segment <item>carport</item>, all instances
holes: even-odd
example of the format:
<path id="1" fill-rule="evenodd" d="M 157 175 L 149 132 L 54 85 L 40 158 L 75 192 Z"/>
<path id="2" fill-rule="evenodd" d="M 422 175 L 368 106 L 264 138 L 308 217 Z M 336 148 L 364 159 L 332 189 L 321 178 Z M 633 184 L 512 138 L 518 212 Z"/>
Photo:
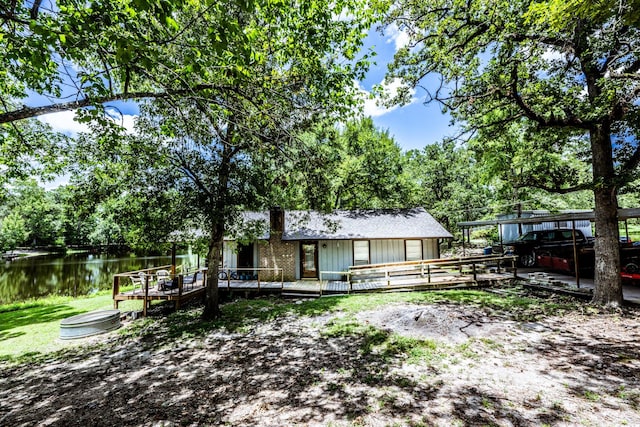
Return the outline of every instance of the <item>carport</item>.
<path id="1" fill-rule="evenodd" d="M 574 274 L 575 274 L 577 287 L 580 287 L 579 260 L 575 238 L 576 222 L 587 220 L 594 223 L 595 214 L 594 211 L 581 211 L 579 212 L 573 212 L 545 215 L 526 218 L 514 218 L 472 221 L 459 222 L 458 225 L 463 230 L 463 256 L 466 256 L 465 236 L 468 238 L 466 243 L 470 243 L 470 229 L 478 227 L 497 226 L 498 230 L 500 247 L 504 245 L 501 225 L 506 224 L 531 224 L 554 223 L 556 228 L 560 228 L 559 223 L 570 223 L 573 231 Z M 624 221 L 625 235 L 628 241 L 628 219 L 636 218 L 640 218 L 640 208 L 626 208 L 622 209 L 618 209 L 618 221 Z"/>

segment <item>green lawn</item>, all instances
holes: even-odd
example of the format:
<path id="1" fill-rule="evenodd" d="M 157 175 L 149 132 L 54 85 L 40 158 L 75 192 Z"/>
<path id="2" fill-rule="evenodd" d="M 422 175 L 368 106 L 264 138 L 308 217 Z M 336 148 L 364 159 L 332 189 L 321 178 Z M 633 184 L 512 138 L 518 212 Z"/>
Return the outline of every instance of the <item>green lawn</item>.
<path id="1" fill-rule="evenodd" d="M 400 293 L 379 293 L 329 297 L 299 302 L 270 297 L 236 301 L 221 305 L 222 318 L 212 322 L 203 321 L 201 317 L 202 309 L 198 307 L 172 313 L 165 319 L 159 320 L 168 328 L 164 338 L 206 335 L 210 330 L 219 328 L 242 333 L 248 331 L 257 323 L 266 322 L 285 316 L 311 316 L 334 312 L 344 318 L 335 325 L 333 333 L 347 334 L 352 322 L 354 313 L 396 303 L 435 304 L 443 302 L 489 308 L 495 312 L 508 312 L 511 317 L 518 320 L 534 320 L 539 316 L 575 309 L 575 303 L 562 297 L 552 297 L 541 299 L 524 295 L 516 287 L 511 295 L 501 295 L 475 290 L 460 290 Z M 52 297 L 23 303 L 0 306 L 0 361 L 28 361 L 71 346 L 80 346 L 87 343 L 86 339 L 64 341 L 59 338 L 60 321 L 71 316 L 95 310 L 111 309 L 113 305 L 110 290 L 90 297 L 75 299 L 68 297 Z M 144 328 L 145 322 L 137 321 L 118 333 L 128 336 L 145 337 L 153 341 L 157 328 Z M 127 301 L 119 303 L 122 311 L 141 310 L 141 301 Z"/>
<path id="2" fill-rule="evenodd" d="M 71 346 L 82 344 L 84 340 L 59 340 L 59 329 L 60 321 L 71 316 L 96 310 L 113 309 L 113 302 L 110 291 L 105 291 L 93 296 L 82 298 L 62 297 L 50 297 L 26 302 L 0 306 L 0 360 L 8 360 L 50 353 Z M 119 303 L 121 311 L 141 310 L 141 301 L 128 301 Z"/>
<path id="3" fill-rule="evenodd" d="M 629 237 L 633 242 L 640 241 L 640 224 L 630 224 L 632 223 L 628 224 L 628 231 Z M 625 228 L 623 223 L 619 228 L 619 235 L 622 237 L 626 236 L 625 235 Z"/>

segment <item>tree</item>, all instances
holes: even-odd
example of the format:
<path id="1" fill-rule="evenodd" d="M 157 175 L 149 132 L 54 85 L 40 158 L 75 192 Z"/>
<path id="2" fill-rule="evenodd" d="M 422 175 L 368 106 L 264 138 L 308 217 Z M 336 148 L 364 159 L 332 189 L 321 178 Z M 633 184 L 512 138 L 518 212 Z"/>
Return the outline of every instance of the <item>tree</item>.
<path id="1" fill-rule="evenodd" d="M 25 222 L 17 212 L 12 212 L 0 221 L 0 246 L 3 251 L 11 251 L 24 242 L 28 237 L 28 233 L 25 226 Z"/>
<path id="2" fill-rule="evenodd" d="M 55 203 L 51 193 L 46 192 L 34 179 L 30 179 L 13 181 L 9 191 L 10 195 L 6 205 L 10 212 L 19 215 L 23 221 L 25 229 L 28 237 L 17 244 L 44 245 L 50 245 L 60 243 L 59 240 L 61 229 L 60 217 L 61 217 L 59 206 Z"/>
<path id="3" fill-rule="evenodd" d="M 593 205 L 593 194 L 586 190 L 560 195 L 539 189 L 550 185 L 558 186 L 575 186 L 589 180 L 589 168 L 587 162 L 588 142 L 581 138 L 575 138 L 564 144 L 549 144 L 545 142 L 553 137 L 534 127 L 530 128 L 524 123 L 517 121 L 506 125 L 500 133 L 494 132 L 488 134 L 483 130 L 479 130 L 476 136 L 469 140 L 468 147 L 477 159 L 478 179 L 492 189 L 494 202 L 498 206 L 493 212 L 500 213 L 510 213 L 515 206 L 555 211 L 571 209 L 590 209 Z"/>
<path id="4" fill-rule="evenodd" d="M 411 181 L 416 187 L 412 194 L 411 203 L 415 205 L 425 206 L 449 231 L 456 231 L 458 222 L 476 219 L 487 213 L 486 205 L 491 199 L 488 188 L 480 183 L 480 171 L 471 153 L 463 147 L 457 147 L 453 141 L 446 141 L 439 143 L 427 145 L 423 150 L 412 150 L 406 153 L 407 170 Z"/>
<path id="5" fill-rule="evenodd" d="M 314 124 L 299 137 L 295 147 L 291 147 L 284 164 L 277 165 L 270 162 L 283 160 L 276 158 L 266 158 L 264 169 L 272 171 L 281 171 L 283 167 L 290 171 L 285 177 L 278 173 L 272 173 L 267 181 L 274 184 L 280 206 L 290 209 L 310 209 L 328 212 L 335 209 L 390 208 L 412 206 L 410 194 L 414 189 L 405 170 L 405 164 L 402 151 L 387 131 L 376 128 L 371 118 L 355 118 L 340 126 L 332 120 Z M 273 197 L 275 192 L 267 192 Z"/>
<path id="6" fill-rule="evenodd" d="M 68 0 L 57 1 L 51 9 L 38 0 L 31 2 L 13 2 L 3 1 L 0 5 L 0 67 L 3 71 L 0 76 L 0 161 L 5 167 L 0 174 L 4 180 L 59 172 L 67 144 L 67 138 L 53 133 L 49 127 L 34 119 L 37 115 L 88 107 L 84 115 L 100 115 L 109 101 L 169 95 L 154 83 L 153 72 L 164 65 L 157 49 L 172 43 L 179 30 L 171 15 L 185 5 L 181 0 L 164 0 L 160 2 L 133 0 L 100 0 L 84 3 Z M 210 31 L 223 31 L 227 34 L 234 34 L 233 29 L 222 25 Z M 186 85 L 171 91 L 178 92 L 193 89 Z M 24 102 L 30 96 L 35 98 L 36 105 Z M 213 3 L 210 7 L 225 8 L 222 4 Z"/>
<path id="7" fill-rule="evenodd" d="M 223 9 L 194 4 L 173 17 L 183 30 L 176 36 L 179 46 L 166 46 L 163 50 L 162 60 L 173 65 L 152 75 L 158 87 L 168 88 L 184 85 L 194 88 L 174 97 L 156 97 L 141 104 L 141 112 L 136 135 L 126 135 L 103 122 L 95 128 L 97 139 L 83 141 L 76 151 L 87 160 L 90 168 L 95 170 L 108 161 L 109 167 L 120 168 L 128 181 L 119 181 L 119 195 L 173 201 L 162 210 L 179 220 L 181 229 L 197 224 L 209 239 L 207 288 L 204 317 L 211 318 L 219 315 L 217 296 L 218 266 L 226 231 L 242 208 L 256 206 L 260 200 L 270 200 L 257 190 L 268 187 L 264 180 L 276 174 L 284 176 L 283 170 L 265 171 L 260 168 L 267 158 L 291 157 L 299 131 L 326 117 L 350 113 L 355 103 L 356 92 L 353 81 L 367 63 L 354 59 L 368 22 L 356 19 L 358 2 L 331 2 L 322 0 L 307 4 L 266 2 L 226 4 Z M 219 43 L 217 29 L 212 40 L 203 37 L 218 20 L 237 30 L 224 36 L 224 43 Z"/>
<path id="8" fill-rule="evenodd" d="M 424 4 L 408 1 L 395 5 L 387 17 L 387 23 L 394 23 L 410 35 L 410 45 L 398 52 L 392 65 L 389 78 L 398 77 L 411 86 L 418 86 L 427 75 L 439 75 L 442 83 L 430 96 L 430 100 L 439 101 L 471 130 L 483 130 L 486 138 L 502 133 L 510 122 L 524 121 L 529 129 L 539 131 L 545 138 L 536 138 L 536 150 L 549 150 L 554 146 L 562 146 L 579 137 L 589 141 L 589 161 L 593 167 L 590 181 L 571 186 L 550 179 L 536 184 L 540 188 L 566 193 L 579 189 L 592 189 L 595 201 L 596 253 L 594 303 L 620 305 L 622 297 L 618 243 L 617 198 L 618 189 L 631 179 L 640 161 L 640 151 L 637 143 L 640 85 L 637 76 L 640 65 L 638 28 L 624 23 L 631 12 L 629 1 L 616 2 L 620 7 L 599 9 L 597 13 L 586 13 L 574 19 L 566 19 L 551 25 L 547 19 L 533 20 L 531 10 L 549 7 L 559 2 L 507 1 L 474 1 L 443 0 Z"/>
<path id="9" fill-rule="evenodd" d="M 409 187 L 406 175 L 403 170 L 403 159 L 401 150 L 387 131 L 376 129 L 371 118 L 364 118 L 354 121 L 348 122 L 340 137 L 342 148 L 342 154 L 340 164 L 332 171 L 333 177 L 334 208 L 352 209 L 359 208 L 380 208 L 407 207 Z"/>

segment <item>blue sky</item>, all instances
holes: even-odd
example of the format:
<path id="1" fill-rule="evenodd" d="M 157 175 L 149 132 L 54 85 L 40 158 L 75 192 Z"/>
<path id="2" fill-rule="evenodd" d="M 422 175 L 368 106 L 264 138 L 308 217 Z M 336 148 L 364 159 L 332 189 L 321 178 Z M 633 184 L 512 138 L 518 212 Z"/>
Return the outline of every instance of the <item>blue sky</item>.
<path id="1" fill-rule="evenodd" d="M 424 105 L 425 94 L 423 90 L 417 89 L 413 94 L 412 102 L 402 107 L 398 106 L 389 108 L 377 105 L 375 100 L 367 99 L 365 103 L 365 114 L 372 117 L 376 126 L 381 129 L 387 130 L 397 143 L 403 150 L 420 149 L 427 145 L 440 141 L 445 137 L 455 135 L 456 128 L 450 126 L 450 116 L 442 114 L 440 105 L 433 103 Z M 387 29 L 384 36 L 375 30 L 371 31 L 365 42 L 365 48 L 372 46 L 377 54 L 374 58 L 376 64 L 372 65 L 365 79 L 357 84 L 363 91 L 368 92 L 376 85 L 383 83 L 388 64 L 392 59 L 395 51 L 406 43 L 406 36 L 392 27 Z M 56 130 L 70 134 L 74 134 L 87 129 L 84 125 L 78 123 L 73 120 L 75 112 L 63 112 L 39 117 L 43 121 L 48 123 Z M 123 124 L 127 127 L 133 127 L 133 123 L 138 110 L 135 102 L 112 102 L 122 116 Z M 27 101 L 32 105 L 42 105 L 50 103 L 49 99 L 43 97 L 33 96 Z M 427 80 L 425 84 L 437 84 L 435 78 L 431 82 Z M 388 87 L 393 91 L 393 83 Z"/>
<path id="2" fill-rule="evenodd" d="M 416 89 L 413 94 L 412 102 L 405 106 L 393 108 L 385 108 L 375 105 L 375 101 L 371 100 L 366 102 L 365 113 L 373 118 L 374 122 L 378 128 L 387 129 L 401 148 L 405 150 L 420 149 L 429 144 L 437 142 L 448 136 L 454 136 L 457 128 L 450 126 L 451 116 L 442 113 L 441 106 L 436 103 L 424 104 L 426 94 L 423 89 Z M 407 36 L 392 27 L 385 30 L 384 36 L 372 29 L 364 44 L 373 47 L 377 54 L 375 58 L 376 65 L 372 66 L 364 81 L 360 82 L 361 88 L 369 92 L 374 85 L 383 83 L 388 63 L 392 61 L 395 52 L 407 43 Z M 436 77 L 428 77 L 422 84 L 434 87 L 438 84 Z"/>

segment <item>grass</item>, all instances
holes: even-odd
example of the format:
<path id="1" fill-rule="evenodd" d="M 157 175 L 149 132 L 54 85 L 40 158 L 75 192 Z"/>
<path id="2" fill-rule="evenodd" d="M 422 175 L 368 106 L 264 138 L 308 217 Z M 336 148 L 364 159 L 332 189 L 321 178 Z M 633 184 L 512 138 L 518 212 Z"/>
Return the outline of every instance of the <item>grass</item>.
<path id="1" fill-rule="evenodd" d="M 575 309 L 578 303 L 556 297 L 541 299 L 520 295 L 516 292 L 505 296 L 482 291 L 465 290 L 401 293 L 380 293 L 321 298 L 298 303 L 271 297 L 235 301 L 221 305 L 222 318 L 214 321 L 204 321 L 201 317 L 201 309 L 181 310 L 158 320 L 163 328 L 164 343 L 176 338 L 186 338 L 202 336 L 212 330 L 221 329 L 237 333 L 246 333 L 258 324 L 289 316 L 312 316 L 329 313 L 340 313 L 339 317 L 328 324 L 326 332 L 327 336 L 357 336 L 363 339 L 362 352 L 377 352 L 384 357 L 390 357 L 402 353 L 411 360 L 426 360 L 439 357 L 439 350 L 434 342 L 427 340 L 416 340 L 400 337 L 372 327 L 360 325 L 353 318 L 353 314 L 394 303 L 430 304 L 447 302 L 479 307 L 486 310 L 504 312 L 519 320 L 535 319 L 543 315 L 556 314 Z M 75 345 L 82 344 L 83 340 L 73 341 L 63 341 L 59 339 L 59 322 L 66 317 L 95 310 L 113 308 L 110 290 L 90 297 L 74 299 L 69 297 L 54 297 L 15 304 L 0 306 L 0 360 L 23 360 L 57 351 Z M 119 333 L 125 337 L 144 338 L 153 345 L 164 345 L 158 337 L 159 327 L 149 328 L 148 323 L 157 321 L 152 320 L 136 321 Z M 141 301 L 121 302 L 121 310 L 140 310 Z"/>
<path id="2" fill-rule="evenodd" d="M 81 298 L 64 297 L 56 296 L 7 305 L 0 306 L 0 360 L 19 360 L 46 354 L 82 343 L 84 341 L 64 341 L 59 339 L 59 326 L 61 319 L 95 310 L 114 308 L 110 291 L 104 291 L 92 296 Z M 122 310 L 140 309 L 141 302 L 129 301 L 120 305 Z"/>
<path id="3" fill-rule="evenodd" d="M 633 242 L 640 241 L 640 224 L 636 224 L 629 222 L 628 225 L 628 233 L 629 237 Z M 619 235 L 621 236 L 625 236 L 625 229 L 623 224 L 619 229 Z"/>

